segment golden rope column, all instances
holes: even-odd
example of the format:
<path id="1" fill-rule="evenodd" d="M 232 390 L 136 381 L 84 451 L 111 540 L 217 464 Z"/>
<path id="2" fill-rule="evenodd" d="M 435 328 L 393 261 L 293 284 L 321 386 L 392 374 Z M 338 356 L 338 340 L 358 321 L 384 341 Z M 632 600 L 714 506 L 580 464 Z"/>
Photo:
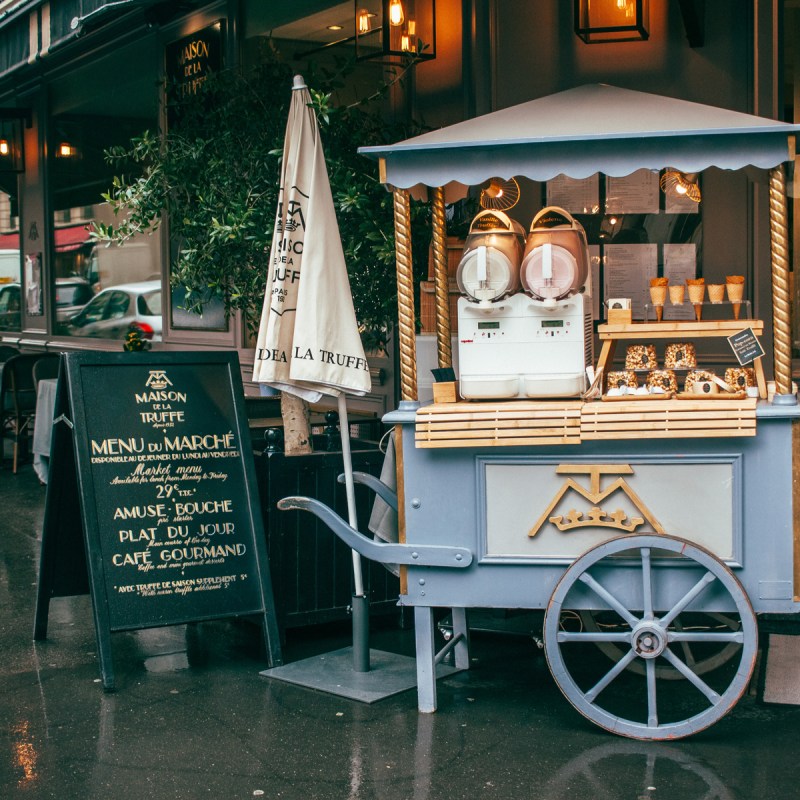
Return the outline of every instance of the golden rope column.
<path id="1" fill-rule="evenodd" d="M 400 400 L 417 401 L 417 387 L 415 337 L 415 319 L 413 273 L 410 222 L 410 198 L 407 190 L 393 188 L 396 262 L 398 312 L 398 334 L 400 365 Z"/>
<path id="2" fill-rule="evenodd" d="M 791 391 L 791 339 L 787 212 L 786 199 L 786 181 L 784 169 L 782 165 L 770 170 L 769 192 L 770 249 L 771 253 L 773 309 L 774 368 L 777 395 L 789 395 Z"/>
<path id="3" fill-rule="evenodd" d="M 451 325 L 449 307 L 449 290 L 448 259 L 446 247 L 446 233 L 444 188 L 438 187 L 433 190 L 432 201 L 432 228 L 434 271 L 436 326 L 438 366 L 443 368 L 452 366 L 451 334 Z"/>

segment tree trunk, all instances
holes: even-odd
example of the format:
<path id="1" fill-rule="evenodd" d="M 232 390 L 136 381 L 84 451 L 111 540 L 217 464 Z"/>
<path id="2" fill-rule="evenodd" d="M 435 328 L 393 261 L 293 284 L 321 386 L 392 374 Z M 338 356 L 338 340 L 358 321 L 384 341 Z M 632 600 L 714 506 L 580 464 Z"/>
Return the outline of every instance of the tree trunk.
<path id="1" fill-rule="evenodd" d="M 286 455 L 294 455 L 307 454 L 312 452 L 309 415 L 309 407 L 306 401 L 292 394 L 285 392 L 281 392 L 281 411 L 284 427 L 284 451 Z"/>

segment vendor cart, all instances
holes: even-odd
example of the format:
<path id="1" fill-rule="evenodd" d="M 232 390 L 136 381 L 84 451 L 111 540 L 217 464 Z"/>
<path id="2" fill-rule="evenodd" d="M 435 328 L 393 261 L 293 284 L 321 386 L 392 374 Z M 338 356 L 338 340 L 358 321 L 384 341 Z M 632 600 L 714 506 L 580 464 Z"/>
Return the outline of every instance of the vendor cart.
<path id="1" fill-rule="evenodd" d="M 494 113 L 390 146 L 363 149 L 379 161 L 380 179 L 394 191 L 402 402 L 384 421 L 396 427 L 398 543 L 381 543 L 365 537 L 313 499 L 287 497 L 280 506 L 310 510 L 365 557 L 402 566 L 400 604 L 415 609 L 419 710 L 436 710 L 435 665 L 444 655 L 434 651 L 434 607 L 452 608 L 454 635 L 446 646 L 459 668 L 468 668 L 468 608 L 543 609 L 545 654 L 555 681 L 574 708 L 593 722 L 620 735 L 645 739 L 679 738 L 706 728 L 730 711 L 749 684 L 758 650 L 757 614 L 790 614 L 798 611 L 798 526 L 795 520 L 793 472 L 800 410 L 792 387 L 785 163 L 793 158 L 797 126 L 687 102 L 604 86 L 585 86 Z M 445 201 L 455 189 L 515 175 L 542 182 L 558 177 L 625 176 L 642 169 L 696 173 L 709 168 L 757 171 L 768 181 L 769 209 L 754 203 L 754 216 L 769 224 L 772 308 L 755 308 L 768 318 L 609 322 L 596 327 L 602 365 L 609 369 L 619 342 L 725 338 L 750 329 L 756 340 L 772 327 L 772 353 L 754 362 L 757 386 L 750 396 L 635 398 L 592 398 L 418 402 L 415 356 L 415 318 L 409 228 L 409 193 L 426 186 L 432 194 L 439 367 L 452 365 L 445 238 Z M 775 392 L 768 395 L 763 360 L 774 373 Z"/>

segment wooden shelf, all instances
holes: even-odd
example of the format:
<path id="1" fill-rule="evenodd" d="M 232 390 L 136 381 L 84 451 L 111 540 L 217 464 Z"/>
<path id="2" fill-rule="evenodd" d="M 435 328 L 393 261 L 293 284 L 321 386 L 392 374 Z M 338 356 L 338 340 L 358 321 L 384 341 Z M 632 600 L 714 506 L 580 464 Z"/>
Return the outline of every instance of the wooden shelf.
<path id="1" fill-rule="evenodd" d="M 754 437 L 756 430 L 756 400 L 752 398 L 708 400 L 698 399 L 653 400 L 645 403 L 630 400 L 611 403 L 571 401 L 533 401 L 517 400 L 482 402 L 476 401 L 428 405 L 419 409 L 416 416 L 415 443 L 417 448 L 451 448 L 576 445 L 584 441 L 654 438 Z"/>
<path id="2" fill-rule="evenodd" d="M 597 364 L 598 369 L 603 368 L 603 390 L 606 390 L 607 366 L 613 363 L 617 341 L 673 340 L 715 338 L 726 338 L 749 328 L 758 336 L 763 334 L 764 324 L 762 320 L 750 319 L 734 320 L 646 322 L 613 325 L 604 323 L 598 327 L 599 338 L 603 342 Z M 767 388 L 763 368 L 762 359 L 758 358 L 752 362 L 761 399 L 767 399 Z"/>

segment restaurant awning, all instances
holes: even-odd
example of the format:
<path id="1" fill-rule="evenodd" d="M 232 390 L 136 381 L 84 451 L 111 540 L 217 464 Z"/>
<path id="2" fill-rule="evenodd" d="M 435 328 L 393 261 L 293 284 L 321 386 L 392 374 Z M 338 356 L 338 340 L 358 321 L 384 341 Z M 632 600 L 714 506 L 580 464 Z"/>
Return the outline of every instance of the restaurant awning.
<path id="1" fill-rule="evenodd" d="M 66 252 L 78 249 L 92 242 L 86 224 L 72 226 L 57 228 L 54 233 L 56 252 Z M 20 238 L 19 233 L 9 233 L 0 235 L 0 250 L 20 250 Z"/>
<path id="2" fill-rule="evenodd" d="M 656 170 L 669 167 L 685 172 L 697 172 L 711 166 L 736 170 L 750 165 L 761 168 L 771 168 L 791 158 L 790 141 L 800 126 L 711 106 L 602 84 L 581 86 L 474 118 L 394 144 L 359 148 L 360 153 L 385 162 L 381 180 L 392 186 L 406 189 L 417 186 L 477 185 L 493 177 L 522 176 L 542 182 L 561 174 L 583 179 L 597 172 L 621 177 L 643 168 Z"/>

